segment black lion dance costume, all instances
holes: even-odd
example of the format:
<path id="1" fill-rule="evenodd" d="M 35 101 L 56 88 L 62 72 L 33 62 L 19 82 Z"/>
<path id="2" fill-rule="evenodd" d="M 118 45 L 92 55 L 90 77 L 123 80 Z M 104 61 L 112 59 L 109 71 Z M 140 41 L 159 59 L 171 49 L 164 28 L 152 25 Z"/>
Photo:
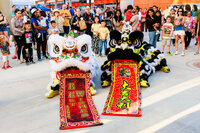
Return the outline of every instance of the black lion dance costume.
<path id="1" fill-rule="evenodd" d="M 143 42 L 143 39 L 144 35 L 142 32 L 138 31 L 131 32 L 131 30 L 130 29 L 125 27 L 123 32 L 120 32 L 115 30 L 110 33 L 110 43 L 109 41 L 110 48 L 108 48 L 106 52 L 107 56 L 107 60 L 104 63 L 101 68 L 103 72 L 101 76 L 101 81 L 102 81 L 101 85 L 103 88 L 106 87 L 110 86 L 111 80 L 111 62 L 117 59 L 128 60 L 132 60 L 138 63 L 140 80 L 140 86 L 146 88 L 150 87 L 150 84 L 148 83 L 148 79 L 151 74 L 155 73 L 155 71 L 162 71 L 167 73 L 171 71 L 167 65 L 167 64 L 166 60 L 160 50 L 159 50 L 155 48 L 151 45 L 146 42 Z"/>

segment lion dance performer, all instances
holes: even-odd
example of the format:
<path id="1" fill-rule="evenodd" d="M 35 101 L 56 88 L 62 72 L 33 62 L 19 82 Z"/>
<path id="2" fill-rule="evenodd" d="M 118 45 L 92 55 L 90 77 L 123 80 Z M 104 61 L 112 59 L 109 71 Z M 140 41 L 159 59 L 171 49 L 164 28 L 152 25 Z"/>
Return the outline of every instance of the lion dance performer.
<path id="1" fill-rule="evenodd" d="M 167 73 L 171 71 L 167 65 L 167 64 L 166 60 L 160 50 L 156 49 L 152 45 L 147 43 L 148 42 L 143 42 L 143 38 L 144 36 L 142 32 L 138 31 L 136 31 L 132 32 L 132 30 L 130 26 L 125 24 L 122 32 L 118 31 L 115 30 L 110 33 L 110 43 L 109 41 L 110 48 L 107 49 L 107 59 L 104 63 L 101 68 L 103 72 L 101 76 L 101 81 L 102 81 L 101 85 L 103 88 L 106 87 L 110 86 L 111 80 L 111 62 L 117 59 L 125 59 L 132 60 L 138 63 L 139 64 L 138 66 L 140 71 L 139 76 L 140 74 L 140 86 L 145 88 L 150 87 L 150 85 L 148 81 L 149 76 L 157 71 L 162 71 Z"/>
<path id="2" fill-rule="evenodd" d="M 96 90 L 94 88 L 94 84 L 92 80 L 92 78 L 96 75 L 98 67 L 98 64 L 94 55 L 91 48 L 91 37 L 85 34 L 80 36 L 76 38 L 74 38 L 74 36 L 71 32 L 68 37 L 63 37 L 56 34 L 51 35 L 49 38 L 48 42 L 50 45 L 50 55 L 52 59 L 50 60 L 51 66 L 51 79 L 52 79 L 47 88 L 48 88 L 49 91 L 45 94 L 46 98 L 51 98 L 59 94 L 60 73 L 62 71 L 66 69 L 75 68 L 81 70 L 85 72 L 90 72 L 91 83 L 90 86 L 91 94 L 94 95 L 96 94 Z"/>

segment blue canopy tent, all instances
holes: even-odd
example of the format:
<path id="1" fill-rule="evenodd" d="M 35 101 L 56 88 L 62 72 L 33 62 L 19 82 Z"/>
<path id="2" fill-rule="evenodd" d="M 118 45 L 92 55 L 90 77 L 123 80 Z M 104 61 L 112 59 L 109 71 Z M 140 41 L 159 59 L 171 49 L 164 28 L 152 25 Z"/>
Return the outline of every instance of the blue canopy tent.
<path id="1" fill-rule="evenodd" d="M 44 11 L 51 11 L 51 9 L 45 7 L 39 4 L 35 7 Z"/>

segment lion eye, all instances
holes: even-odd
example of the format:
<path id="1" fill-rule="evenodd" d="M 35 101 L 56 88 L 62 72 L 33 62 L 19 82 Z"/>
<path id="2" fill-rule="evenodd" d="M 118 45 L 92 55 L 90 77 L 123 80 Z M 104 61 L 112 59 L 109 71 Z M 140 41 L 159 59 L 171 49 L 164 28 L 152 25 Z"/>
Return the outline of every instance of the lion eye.
<path id="1" fill-rule="evenodd" d="M 59 54 L 60 50 L 60 48 L 55 44 L 54 43 L 54 47 L 53 51 L 55 54 Z"/>
<path id="2" fill-rule="evenodd" d="M 142 44 L 138 39 L 136 40 L 135 40 L 133 45 L 134 45 L 135 48 L 140 48 Z"/>
<path id="3" fill-rule="evenodd" d="M 88 48 L 86 44 L 82 46 L 81 49 L 82 54 L 83 53 L 87 53 L 88 52 Z"/>
<path id="4" fill-rule="evenodd" d="M 118 43 L 121 44 L 122 42 L 122 40 L 119 40 Z"/>
<path id="5" fill-rule="evenodd" d="M 132 42 L 133 41 L 129 40 L 127 42 L 129 46 L 132 46 Z"/>

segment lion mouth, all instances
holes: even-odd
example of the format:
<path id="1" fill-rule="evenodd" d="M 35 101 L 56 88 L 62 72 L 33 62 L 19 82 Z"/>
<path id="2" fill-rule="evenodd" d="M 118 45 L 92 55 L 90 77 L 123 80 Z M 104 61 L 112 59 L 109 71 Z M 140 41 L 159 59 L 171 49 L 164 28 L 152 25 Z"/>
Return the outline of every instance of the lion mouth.
<path id="1" fill-rule="evenodd" d="M 76 60 L 78 59 L 70 58 L 72 59 L 62 60 L 64 61 L 55 60 L 51 60 L 50 62 L 53 70 L 55 71 L 59 71 L 59 72 L 64 70 L 67 69 L 68 69 L 73 67 L 86 72 L 91 70 L 91 64 L 84 62 L 80 61 L 82 60 Z"/>
<path id="2" fill-rule="evenodd" d="M 74 45 L 70 46 L 66 46 L 67 49 L 73 49 L 74 47 Z"/>

